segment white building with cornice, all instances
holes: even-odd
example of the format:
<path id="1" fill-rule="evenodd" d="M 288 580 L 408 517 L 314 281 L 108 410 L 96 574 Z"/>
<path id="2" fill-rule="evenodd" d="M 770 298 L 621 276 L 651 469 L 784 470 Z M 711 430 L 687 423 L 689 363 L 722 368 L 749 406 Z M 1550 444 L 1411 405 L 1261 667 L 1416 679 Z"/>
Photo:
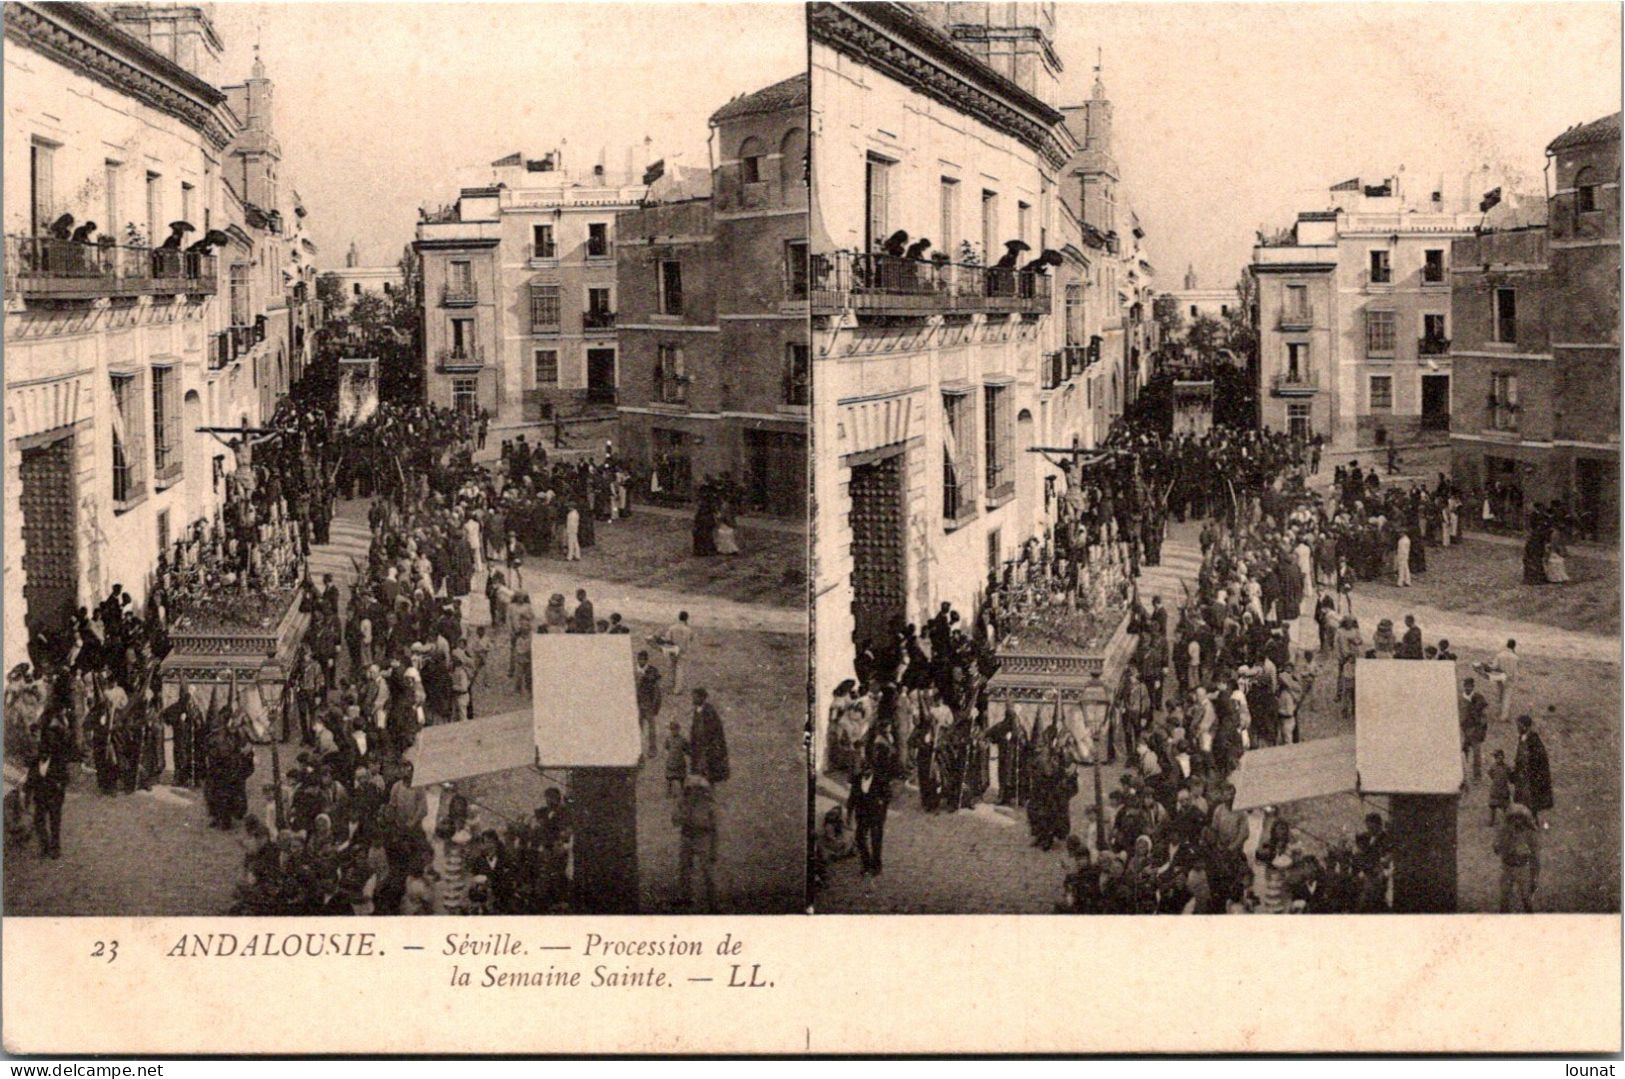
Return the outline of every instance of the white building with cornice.
<path id="1" fill-rule="evenodd" d="M 814 626 L 819 755 L 824 749 L 822 702 L 848 677 L 861 647 L 883 645 L 905 623 L 923 624 L 945 601 L 972 618 L 990 576 L 1042 527 L 1048 508 L 1047 466 L 1027 450 L 1044 442 L 1056 401 L 1046 363 L 1061 348 L 1052 271 L 1032 266 L 1042 252 L 1067 244 L 1058 227 L 1057 179 L 1074 149 L 1058 106 L 1060 65 L 1052 47 L 1054 12 L 1051 4 L 818 4 L 810 6 L 813 198 L 811 295 L 814 385 Z"/>
<path id="2" fill-rule="evenodd" d="M 8 4 L 5 20 L 4 216 L 5 248 L 4 650 L 6 667 L 26 660 L 30 627 L 64 631 L 78 606 L 93 606 L 118 582 L 141 603 L 160 549 L 220 506 L 235 458 L 226 446 L 197 428 L 262 421 L 261 379 L 276 366 L 257 362 L 266 345 L 264 310 L 285 289 L 286 237 L 268 245 L 236 224 L 243 208 L 226 186 L 224 167 L 241 122 L 212 80 L 221 48 L 206 7 Z M 228 309 L 234 261 L 263 268 L 264 291 L 246 292 L 236 320 Z M 184 250 L 212 228 L 229 239 L 206 254 Z M 193 226 L 179 249 L 160 248 L 177 220 Z"/>

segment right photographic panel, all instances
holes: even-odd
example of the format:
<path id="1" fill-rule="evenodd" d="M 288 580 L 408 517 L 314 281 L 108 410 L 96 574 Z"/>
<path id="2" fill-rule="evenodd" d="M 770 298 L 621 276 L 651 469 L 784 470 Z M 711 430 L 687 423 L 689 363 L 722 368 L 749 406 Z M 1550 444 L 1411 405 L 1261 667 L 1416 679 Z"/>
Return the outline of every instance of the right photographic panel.
<path id="1" fill-rule="evenodd" d="M 1617 912 L 1620 908 L 1620 25 L 1616 7 L 1565 6 L 1559 19 L 1531 5 L 819 3 L 809 5 L 812 355 L 812 904 L 819 913 L 1130 913 Z"/>

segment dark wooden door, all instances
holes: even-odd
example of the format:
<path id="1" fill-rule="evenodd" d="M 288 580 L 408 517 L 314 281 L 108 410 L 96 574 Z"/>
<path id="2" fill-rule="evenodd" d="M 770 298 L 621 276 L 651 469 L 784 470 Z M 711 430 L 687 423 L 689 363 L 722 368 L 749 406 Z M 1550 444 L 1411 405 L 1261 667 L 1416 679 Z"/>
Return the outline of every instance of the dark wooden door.
<path id="1" fill-rule="evenodd" d="M 53 634 L 69 631 L 77 601 L 77 511 L 73 473 L 74 439 L 70 436 L 42 447 L 22 451 L 20 467 L 22 489 L 24 598 L 29 622 Z"/>
<path id="2" fill-rule="evenodd" d="M 859 645 L 886 642 L 896 620 L 906 617 L 905 515 L 902 458 L 901 454 L 852 468 L 850 488 L 852 504 L 850 521 L 852 533 L 854 641 Z"/>

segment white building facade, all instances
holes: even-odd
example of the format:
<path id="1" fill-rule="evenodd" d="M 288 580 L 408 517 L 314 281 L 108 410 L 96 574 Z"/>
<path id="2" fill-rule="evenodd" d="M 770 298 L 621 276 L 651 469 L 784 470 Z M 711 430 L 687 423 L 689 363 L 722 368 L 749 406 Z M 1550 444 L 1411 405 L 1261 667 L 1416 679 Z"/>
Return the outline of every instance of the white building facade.
<path id="1" fill-rule="evenodd" d="M 1308 439 L 1321 434 L 1335 450 L 1373 447 L 1448 431 L 1452 397 L 1450 360 L 1451 248 L 1454 240 L 1470 235 L 1482 217 L 1469 187 L 1452 195 L 1435 186 L 1417 196 L 1402 190 L 1397 178 L 1372 186 L 1353 181 L 1332 189 L 1330 209 L 1299 213 L 1292 228 L 1255 246 L 1251 271 L 1258 282 L 1260 423 Z"/>
<path id="2" fill-rule="evenodd" d="M 275 306 L 290 327 L 305 314 L 291 311 L 293 250 L 308 251 L 299 230 L 256 230 L 225 176 L 242 125 L 223 92 L 197 73 L 216 70 L 220 46 L 206 9 L 14 4 L 5 18 L 5 324 L 4 644 L 6 666 L 26 660 L 30 630 L 65 631 L 76 608 L 99 602 L 116 582 L 141 602 L 160 550 L 220 506 L 235 458 L 225 445 L 197 428 L 258 423 L 295 373 L 286 354 L 277 389 L 268 311 Z M 179 248 L 157 249 L 178 220 L 193 226 Z M 205 254 L 183 249 L 212 230 L 226 239 Z M 61 238 L 68 213 L 80 240 Z"/>
<path id="3" fill-rule="evenodd" d="M 1027 43 L 1025 57 L 1003 55 L 1030 90 L 977 58 L 988 28 L 945 25 L 961 6 L 888 4 L 814 4 L 809 10 L 812 92 L 814 456 L 814 650 L 818 701 L 852 673 L 857 647 L 886 640 L 902 623 L 922 623 L 945 601 L 969 617 L 993 572 L 1043 526 L 1049 469 L 1031 449 L 1056 434 L 1051 417 L 1066 378 L 1055 378 L 1055 358 L 1066 346 L 1053 314 L 1058 277 L 1077 274 L 1079 251 L 1051 273 L 1027 269 L 1040 252 L 1061 248 L 1056 182 L 1072 148 L 1057 107 L 1059 64 L 1048 45 L 1054 17 L 1050 4 L 964 5 L 1033 16 L 1012 38 Z M 914 259 L 887 256 L 881 246 L 899 230 L 932 244 Z M 1027 246 L 1009 269 L 994 268 L 1012 240 Z"/>
<path id="4" fill-rule="evenodd" d="M 516 154 L 493 163 L 489 185 L 463 188 L 456 204 L 419 222 L 415 247 L 423 258 L 425 363 L 428 401 L 441 406 L 487 410 L 500 427 L 615 405 L 619 371 L 616 325 L 615 215 L 638 206 L 648 189 L 637 174 L 608 175 L 601 164 L 582 171 L 567 169 L 557 151 L 535 160 Z"/>

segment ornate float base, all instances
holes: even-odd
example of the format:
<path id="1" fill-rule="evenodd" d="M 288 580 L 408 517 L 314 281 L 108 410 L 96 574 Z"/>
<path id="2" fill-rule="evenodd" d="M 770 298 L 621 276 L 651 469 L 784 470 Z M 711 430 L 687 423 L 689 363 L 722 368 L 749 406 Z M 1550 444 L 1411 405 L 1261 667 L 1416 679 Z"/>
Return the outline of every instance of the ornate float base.
<path id="1" fill-rule="evenodd" d="M 206 703 L 210 691 L 217 686 L 224 692 L 235 678 L 240 690 L 256 684 L 267 709 L 277 709 L 297 650 L 309 625 L 309 615 L 300 611 L 298 591 L 291 593 L 281 614 L 264 627 L 196 630 L 179 629 L 171 632 L 171 651 L 160 666 L 163 683 L 163 698 L 166 705 L 178 698 L 180 681 L 186 680 L 201 703 Z"/>

